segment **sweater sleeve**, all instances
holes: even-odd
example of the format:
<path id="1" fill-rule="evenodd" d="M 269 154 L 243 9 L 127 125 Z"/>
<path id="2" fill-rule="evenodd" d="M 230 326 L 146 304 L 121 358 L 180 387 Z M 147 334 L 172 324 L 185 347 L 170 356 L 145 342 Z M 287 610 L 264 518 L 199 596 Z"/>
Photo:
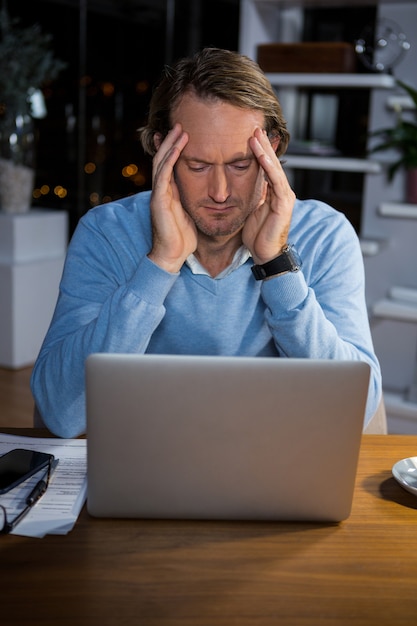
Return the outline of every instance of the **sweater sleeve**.
<path id="1" fill-rule="evenodd" d="M 323 228 L 321 237 L 311 234 L 294 242 L 300 254 L 303 264 L 301 271 L 282 275 L 263 282 L 262 296 L 267 307 L 266 318 L 278 351 L 282 356 L 297 358 L 352 360 L 363 360 L 371 366 L 371 374 L 365 422 L 365 426 L 376 411 L 381 395 L 381 376 L 379 364 L 374 352 L 365 300 L 363 260 L 358 239 L 351 226 L 341 215 L 338 220 L 333 219 L 331 228 Z"/>
<path id="2" fill-rule="evenodd" d="M 86 426 L 85 409 L 85 358 L 93 352 L 145 353 L 151 335 L 165 315 L 164 301 L 177 276 L 163 271 L 150 261 L 146 255 L 132 259 L 130 263 L 126 263 L 126 258 L 121 259 L 113 249 L 109 238 L 90 219 L 79 223 L 69 247 L 55 312 L 32 373 L 31 386 L 36 405 L 46 425 L 54 434 L 64 437 L 74 437 L 85 432 Z"/>

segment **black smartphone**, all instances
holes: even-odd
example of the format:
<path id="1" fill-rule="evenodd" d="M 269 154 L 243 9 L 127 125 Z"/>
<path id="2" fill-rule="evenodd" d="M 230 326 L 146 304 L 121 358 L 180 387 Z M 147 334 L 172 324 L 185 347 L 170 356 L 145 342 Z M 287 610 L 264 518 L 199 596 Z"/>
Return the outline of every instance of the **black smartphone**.
<path id="1" fill-rule="evenodd" d="M 25 449 L 14 449 L 0 457 L 0 494 L 5 493 L 9 491 L 43 468 L 46 468 L 54 459 L 54 455 Z"/>

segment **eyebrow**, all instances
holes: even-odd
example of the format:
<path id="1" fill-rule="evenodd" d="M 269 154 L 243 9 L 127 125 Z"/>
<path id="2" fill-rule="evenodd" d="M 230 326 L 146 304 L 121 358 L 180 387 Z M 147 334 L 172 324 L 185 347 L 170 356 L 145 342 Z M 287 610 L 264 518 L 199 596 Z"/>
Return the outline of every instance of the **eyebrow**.
<path id="1" fill-rule="evenodd" d="M 254 153 L 249 153 L 245 155 L 241 155 L 234 157 L 225 163 L 227 165 L 233 164 L 238 162 L 247 161 L 251 161 L 255 159 Z M 212 162 L 206 160 L 198 157 L 189 156 L 181 155 L 182 158 L 187 162 L 191 162 L 203 164 L 208 165 L 212 165 Z"/>

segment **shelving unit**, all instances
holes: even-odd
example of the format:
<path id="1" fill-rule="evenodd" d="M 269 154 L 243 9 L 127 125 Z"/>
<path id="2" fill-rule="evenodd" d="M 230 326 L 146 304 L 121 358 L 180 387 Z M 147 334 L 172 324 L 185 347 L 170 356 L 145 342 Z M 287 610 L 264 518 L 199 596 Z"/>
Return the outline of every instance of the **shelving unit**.
<path id="1" fill-rule="evenodd" d="M 417 303 L 406 298 L 404 294 L 417 293 L 417 206 L 404 203 L 404 174 L 400 171 L 391 183 L 386 176 L 387 167 L 396 154 L 378 154 L 378 158 L 364 159 L 287 153 L 284 158 L 291 181 L 291 171 L 304 170 L 322 172 L 351 172 L 363 175 L 363 189 L 361 197 L 361 215 L 360 236 L 366 275 L 366 294 L 375 349 L 381 363 L 385 401 L 390 432 L 417 432 Z M 390 126 L 398 106 L 412 108 L 412 102 L 396 85 L 396 78 L 415 86 L 416 74 L 417 33 L 414 25 L 417 21 L 417 0 L 354 0 L 350 3 L 340 0 L 241 0 L 240 51 L 256 60 L 258 45 L 271 42 L 292 43 L 301 40 L 304 7 L 367 6 L 376 5 L 377 19 L 390 19 L 402 26 L 411 45 L 410 51 L 395 69 L 395 78 L 389 74 L 347 74 L 267 73 L 269 80 L 277 90 L 289 125 L 298 90 L 317 89 L 326 91 L 368 89 L 370 94 L 368 129 L 369 134 L 378 129 Z"/>
<path id="2" fill-rule="evenodd" d="M 241 0 L 240 51 L 257 60 L 257 45 L 274 42 L 294 42 L 300 40 L 303 26 L 303 6 L 322 6 L 327 3 L 322 0 L 298 0 L 293 2 L 286 0 Z M 370 73 L 305 73 L 269 72 L 265 74 L 278 93 L 293 137 L 294 111 L 299 106 L 298 93 L 303 90 L 323 90 L 330 94 L 335 94 L 339 90 L 375 90 L 389 93 L 396 85 L 394 77 L 390 74 Z M 340 172 L 368 175 L 383 175 L 384 167 L 378 159 L 355 158 L 340 156 L 321 156 L 317 154 L 300 154 L 290 152 L 285 155 L 285 165 L 291 183 L 295 185 L 293 172 L 301 170 L 313 170 L 331 173 Z M 332 1 L 329 5 L 343 5 L 342 2 Z"/>
<path id="3" fill-rule="evenodd" d="M 417 219 L 417 205 L 411 204 L 388 202 L 384 202 L 378 207 L 378 211 L 381 216 L 387 217 L 391 217 L 397 219 L 401 218 L 412 219 Z"/>
<path id="4" fill-rule="evenodd" d="M 301 73 L 292 74 L 286 73 L 267 73 L 266 75 L 272 84 L 282 87 L 288 86 L 303 87 L 319 87 L 337 89 L 335 88 L 366 89 L 378 88 L 391 89 L 395 86 L 395 80 L 391 75 L 385 74 L 354 74 L 344 73 L 338 74 L 328 73 L 330 74 L 320 73 L 315 74 Z"/>
<path id="5" fill-rule="evenodd" d="M 341 88 L 352 89 L 392 89 L 395 85 L 395 80 L 391 75 L 383 74 L 330 74 L 320 73 L 316 74 L 306 73 L 291 74 L 287 73 L 267 73 L 266 75 L 272 84 L 282 90 L 288 87 L 303 88 L 324 88 L 337 89 Z M 377 160 L 336 157 L 327 158 L 319 156 L 303 156 L 288 154 L 285 159 L 287 167 L 299 169 L 307 169 L 333 171 L 341 171 L 363 173 L 381 173 L 383 167 Z"/>
<path id="6" fill-rule="evenodd" d="M 285 156 L 285 162 L 287 167 L 301 169 L 308 169 L 330 171 L 339 171 L 375 174 L 383 172 L 381 164 L 375 161 L 364 159 L 333 157 L 309 156 L 289 154 Z"/>
<path id="7" fill-rule="evenodd" d="M 372 311 L 372 314 L 375 319 L 390 320 L 393 322 L 402 323 L 417 324 L 417 289 L 393 286 L 390 290 L 387 297 L 374 303 Z M 416 431 L 415 420 L 417 413 L 417 362 L 416 362 L 411 383 L 405 391 L 396 393 L 385 391 L 384 398 L 387 413 L 396 416 L 396 430 L 415 433 Z"/>
<path id="8" fill-rule="evenodd" d="M 383 297 L 373 301 L 371 308 L 371 317 L 374 329 L 373 333 L 377 352 L 386 353 L 386 344 L 390 345 L 388 335 L 392 337 L 398 336 L 394 343 L 404 345 L 402 353 L 403 367 L 406 362 L 406 371 L 407 381 L 405 385 L 401 385 L 395 378 L 395 372 L 385 376 L 385 380 L 394 380 L 394 390 L 385 388 L 384 397 L 389 425 L 393 432 L 417 433 L 417 284 L 415 279 L 411 286 L 391 286 Z M 417 205 L 395 202 L 382 202 L 377 209 L 378 215 L 392 227 L 394 225 L 396 234 L 405 229 L 410 237 L 414 237 L 414 241 L 408 240 L 415 256 L 415 238 L 417 234 Z M 391 258 L 396 258 L 394 250 L 398 243 L 391 234 L 390 251 Z M 389 371 L 392 366 L 387 361 L 392 358 L 389 348 L 385 356 L 386 361 L 385 372 Z M 404 260 L 400 251 L 397 257 L 397 262 L 400 266 Z M 400 364 L 400 354 L 396 360 Z M 396 344 L 391 349 L 396 350 Z M 415 261 L 413 271 L 415 272 Z"/>

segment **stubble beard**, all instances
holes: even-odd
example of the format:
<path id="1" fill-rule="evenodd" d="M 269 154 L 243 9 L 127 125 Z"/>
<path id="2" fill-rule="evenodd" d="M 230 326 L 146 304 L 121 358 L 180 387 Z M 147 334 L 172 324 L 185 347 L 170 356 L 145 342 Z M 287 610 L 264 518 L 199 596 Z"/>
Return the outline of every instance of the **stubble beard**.
<path id="1" fill-rule="evenodd" d="M 255 207 L 245 211 L 241 209 L 241 203 L 233 200 L 229 199 L 228 204 L 238 208 L 238 213 L 232 216 L 230 213 L 220 213 L 209 218 L 204 217 L 199 214 L 199 207 L 212 206 L 213 202 L 211 200 L 203 201 L 193 204 L 189 203 L 184 195 L 180 191 L 180 197 L 183 208 L 193 221 L 198 231 L 206 237 L 228 237 L 238 233 L 242 230 L 249 215 L 254 211 Z"/>

